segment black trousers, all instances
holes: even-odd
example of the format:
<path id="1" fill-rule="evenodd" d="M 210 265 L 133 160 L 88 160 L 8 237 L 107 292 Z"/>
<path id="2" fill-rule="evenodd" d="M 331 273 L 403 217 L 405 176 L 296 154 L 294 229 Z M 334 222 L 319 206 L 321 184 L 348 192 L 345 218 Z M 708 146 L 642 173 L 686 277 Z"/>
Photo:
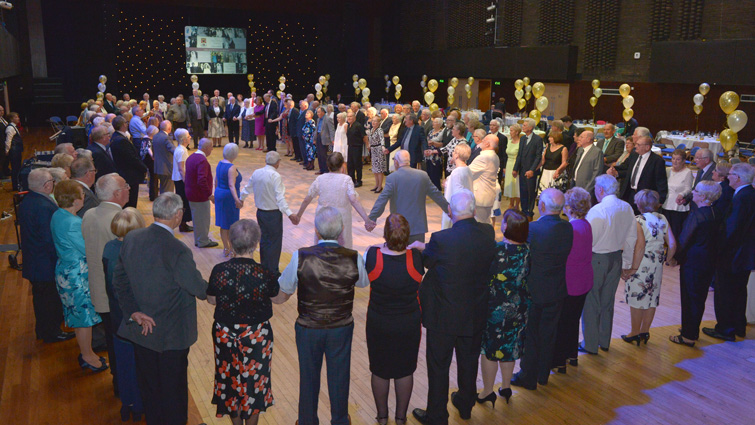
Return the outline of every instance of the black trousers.
<path id="1" fill-rule="evenodd" d="M 105 335 L 105 339 L 107 347 L 110 372 L 112 376 L 112 381 L 115 394 L 118 395 L 117 367 L 115 351 L 113 339 L 115 327 L 116 331 L 119 324 L 113 324 L 110 313 L 98 313 L 102 319 L 102 325 Z"/>
<path id="2" fill-rule="evenodd" d="M 143 160 L 148 169 L 148 183 L 149 197 L 150 201 L 154 201 L 157 198 L 159 189 L 159 181 L 157 176 L 154 172 L 154 160 L 148 153 Z"/>
<path id="3" fill-rule="evenodd" d="M 682 327 L 681 335 L 685 338 L 691 340 L 696 340 L 699 338 L 700 326 L 702 319 L 709 290 L 710 283 L 714 275 L 714 270 L 703 270 L 697 269 L 687 264 L 680 265 L 680 282 L 681 316 Z"/>
<path id="4" fill-rule="evenodd" d="M 745 335 L 747 322 L 746 317 L 747 287 L 750 271 L 732 272 L 720 269 L 716 271 L 716 279 L 714 297 L 714 305 L 717 323 L 715 327 L 716 331 L 727 336 Z"/>
<path id="5" fill-rule="evenodd" d="M 137 379 L 143 402 L 147 425 L 185 425 L 188 419 L 188 381 L 187 374 L 189 349 L 164 351 L 160 353 L 134 343 L 134 350 Z"/>
<path id="6" fill-rule="evenodd" d="M 187 128 L 187 124 L 186 121 L 171 121 L 173 131 L 175 131 L 175 129 L 182 128 L 186 129 Z"/>
<path id="7" fill-rule="evenodd" d="M 521 203 L 521 209 L 524 214 L 529 217 L 535 216 L 533 212 L 535 204 L 536 194 L 537 174 L 530 178 L 526 178 L 522 172 L 519 176 L 519 183 Z"/>
<path id="8" fill-rule="evenodd" d="M 293 146 L 294 154 L 294 160 L 298 160 L 302 158 L 301 149 L 299 139 L 297 136 L 291 136 Z"/>
<path id="9" fill-rule="evenodd" d="M 449 369 L 455 351 L 457 366 L 457 382 L 459 390 L 457 396 L 457 401 L 461 409 L 466 412 L 470 412 L 475 403 L 477 390 L 476 383 L 482 335 L 481 331 L 472 336 L 457 336 L 427 329 L 426 355 L 428 374 L 428 396 L 427 411 L 429 422 L 434 425 L 448 425 L 448 411 Z"/>
<path id="10" fill-rule="evenodd" d="M 142 180 L 138 181 L 134 180 L 135 181 L 126 181 L 130 188 L 129 193 L 129 199 L 128 203 L 123 206 L 125 207 L 132 207 L 136 208 L 138 200 L 139 192 L 139 186 L 142 182 Z"/>
<path id="11" fill-rule="evenodd" d="M 547 383 L 550 373 L 557 328 L 564 300 L 560 300 L 546 304 L 533 303 L 529 309 L 522 360 L 520 361 L 521 370 L 518 375 L 520 380 L 527 386 L 534 386 L 538 383 Z"/>
<path id="12" fill-rule="evenodd" d="M 261 264 L 265 267 L 274 272 L 279 272 L 279 265 L 282 246 L 283 227 L 282 222 L 283 214 L 278 210 L 262 210 L 258 209 L 256 214 L 257 220 L 261 230 L 260 247 L 260 254 Z"/>
<path id="13" fill-rule="evenodd" d="M 174 181 L 176 194 L 180 196 L 183 202 L 184 208 L 183 216 L 182 220 L 182 224 L 186 224 L 187 222 L 192 221 L 192 217 L 189 202 L 186 195 L 185 188 L 185 184 L 183 180 Z"/>
<path id="14" fill-rule="evenodd" d="M 238 144 L 240 136 L 240 128 L 239 121 L 235 121 L 231 120 L 227 121 L 228 134 L 228 138 L 229 142 Z"/>
<path id="15" fill-rule="evenodd" d="M 37 282 L 31 282 L 33 307 L 35 315 L 35 330 L 37 339 L 51 339 L 59 334 L 62 331 L 60 326 L 63 321 L 63 312 L 61 300 L 54 281 L 41 281 Z"/>
<path id="16" fill-rule="evenodd" d="M 362 169 L 363 165 L 362 160 L 362 146 L 348 146 L 347 161 L 347 170 L 349 177 L 351 177 L 354 182 L 362 182 Z"/>
<path id="17" fill-rule="evenodd" d="M 429 160 L 425 160 L 426 167 L 426 171 L 431 181 L 438 189 L 442 191 L 441 182 L 441 178 L 443 170 L 442 165 L 442 161 L 438 160 L 436 164 Z"/>
<path id="18" fill-rule="evenodd" d="M 193 149 L 198 149 L 199 140 L 204 137 L 205 132 L 204 125 L 202 121 L 193 121 L 191 124 L 191 130 L 193 142 Z"/>
<path id="19" fill-rule="evenodd" d="M 551 364 L 554 367 L 559 367 L 566 366 L 566 359 L 576 359 L 578 355 L 579 333 L 579 324 L 587 293 L 577 296 L 567 296 L 564 300 L 563 306 L 558 324 L 553 357 Z"/>
<path id="20" fill-rule="evenodd" d="M 276 131 L 277 127 L 277 123 L 266 123 L 265 131 L 266 135 L 266 143 L 268 151 L 276 151 L 277 139 Z"/>
<path id="21" fill-rule="evenodd" d="M 328 150 L 328 146 L 322 144 L 321 139 L 321 135 L 317 133 L 316 143 L 317 161 L 318 159 L 319 172 L 323 174 L 328 172 L 327 163 Z"/>
<path id="22" fill-rule="evenodd" d="M 4 166 L 7 167 L 6 164 L 10 164 L 10 172 L 12 184 L 14 190 L 20 190 L 19 181 L 19 174 L 23 164 L 22 156 L 23 148 L 14 144 L 9 151 Z"/>
<path id="23" fill-rule="evenodd" d="M 682 211 L 675 211 L 671 210 L 661 209 L 661 213 L 665 216 L 669 223 L 670 228 L 675 238 L 679 237 L 683 228 L 684 221 L 685 221 L 689 213 L 688 211 L 680 212 Z"/>

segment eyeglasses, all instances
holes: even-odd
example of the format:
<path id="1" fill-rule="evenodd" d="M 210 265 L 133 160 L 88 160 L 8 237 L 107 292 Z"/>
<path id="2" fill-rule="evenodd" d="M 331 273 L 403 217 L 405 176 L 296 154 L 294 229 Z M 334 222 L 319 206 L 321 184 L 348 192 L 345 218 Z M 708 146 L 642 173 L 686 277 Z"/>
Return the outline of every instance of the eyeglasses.
<path id="1" fill-rule="evenodd" d="M 119 190 L 129 190 L 130 188 L 129 184 L 125 183 L 127 184 L 124 184 L 124 187 L 116 189 Z"/>
<path id="2" fill-rule="evenodd" d="M 43 184 L 47 185 L 45 184 L 52 182 L 54 186 L 55 182 L 55 180 L 54 179 L 50 179 L 44 182 L 46 183 Z"/>
<path id="3" fill-rule="evenodd" d="M 93 169 L 88 170 L 88 173 L 95 173 L 95 174 L 97 173 L 97 169 L 93 168 Z"/>

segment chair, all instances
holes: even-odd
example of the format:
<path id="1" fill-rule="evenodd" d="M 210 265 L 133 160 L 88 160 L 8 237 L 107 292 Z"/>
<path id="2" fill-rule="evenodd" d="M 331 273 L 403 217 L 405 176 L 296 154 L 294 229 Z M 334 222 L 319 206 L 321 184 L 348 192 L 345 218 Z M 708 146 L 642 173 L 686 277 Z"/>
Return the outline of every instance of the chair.
<path id="1" fill-rule="evenodd" d="M 66 124 L 69 126 L 75 126 L 78 122 L 78 117 L 71 115 L 70 115 L 66 117 Z"/>
<path id="2" fill-rule="evenodd" d="M 63 130 L 65 127 L 65 125 L 60 117 L 56 116 L 51 116 L 47 121 L 51 126 L 53 130 L 53 131 L 57 132 Z"/>
<path id="3" fill-rule="evenodd" d="M 730 162 L 732 165 L 741 163 L 741 162 L 740 158 L 736 157 L 732 157 L 730 161 Z"/>
<path id="4" fill-rule="evenodd" d="M 694 142 L 693 144 L 693 148 L 695 148 L 695 147 L 708 149 L 710 145 L 709 144 L 708 142 Z"/>
<path id="5" fill-rule="evenodd" d="M 671 153 L 675 150 L 677 149 L 684 150 L 686 149 L 686 145 L 682 143 L 682 144 L 677 145 L 675 148 L 665 148 L 660 150 L 664 153 Z"/>
<path id="6" fill-rule="evenodd" d="M 751 157 L 748 159 L 748 163 L 752 165 L 755 165 L 755 157 Z"/>

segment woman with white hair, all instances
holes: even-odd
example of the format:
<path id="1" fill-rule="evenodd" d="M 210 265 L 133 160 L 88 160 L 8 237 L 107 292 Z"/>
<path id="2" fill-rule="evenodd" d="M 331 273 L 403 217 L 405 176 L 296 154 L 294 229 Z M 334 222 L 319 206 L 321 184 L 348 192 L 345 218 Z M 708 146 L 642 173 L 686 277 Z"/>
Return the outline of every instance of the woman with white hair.
<path id="1" fill-rule="evenodd" d="M 243 102 L 243 106 L 240 108 L 240 112 L 237 118 L 242 122 L 242 128 L 240 140 L 245 143 L 244 148 L 252 148 L 255 139 L 254 116 L 254 110 L 251 106 L 251 99 L 246 98 Z"/>
<path id="2" fill-rule="evenodd" d="M 336 121 L 337 119 L 335 134 L 333 144 L 333 153 L 338 152 L 342 154 L 344 158 L 347 158 L 348 149 L 346 131 L 347 127 L 346 116 L 346 112 L 341 112 L 336 115 Z"/>
<path id="3" fill-rule="evenodd" d="M 372 170 L 375 180 L 375 187 L 371 191 L 378 193 L 382 192 L 383 188 L 383 180 L 384 174 L 387 170 L 387 165 L 385 160 L 385 156 L 383 152 L 384 137 L 384 133 L 380 125 L 380 116 L 373 116 L 371 120 L 372 124 L 372 129 L 368 137 L 369 142 L 372 166 Z"/>
<path id="4" fill-rule="evenodd" d="M 225 135 L 224 124 L 223 125 L 224 108 L 219 104 L 219 100 L 216 96 L 211 99 L 211 105 L 208 109 L 209 122 L 208 135 L 213 141 L 213 147 L 221 147 L 222 143 L 222 139 Z"/>
<path id="5" fill-rule="evenodd" d="M 442 190 L 441 185 L 442 168 L 443 164 L 441 153 L 435 148 L 442 147 L 443 132 L 444 124 L 442 118 L 437 117 L 432 119 L 432 128 L 427 137 L 427 141 L 430 148 L 424 152 L 425 156 L 425 160 L 426 170 L 429 177 L 438 190 Z"/>
<path id="6" fill-rule="evenodd" d="M 240 219 L 240 210 L 243 206 L 243 201 L 240 200 L 239 196 L 242 177 L 233 162 L 237 158 L 239 151 L 239 147 L 234 143 L 228 143 L 223 150 L 223 158 L 216 167 L 214 201 L 215 208 L 216 224 L 220 229 L 220 233 L 224 248 L 223 252 L 225 257 L 229 257 L 231 250 L 229 236 L 229 230 L 232 225 Z"/>
<path id="7" fill-rule="evenodd" d="M 185 190 L 185 185 L 184 181 L 186 168 L 185 163 L 189 156 L 187 148 L 191 140 L 188 130 L 184 128 L 175 129 L 174 136 L 177 142 L 177 146 L 174 151 L 173 156 L 173 169 L 171 177 L 174 183 L 175 191 L 182 199 L 184 207 L 184 214 L 181 222 L 179 226 L 179 231 L 186 232 L 193 230 L 187 223 L 192 220 L 190 205 Z"/>
<path id="8" fill-rule="evenodd" d="M 155 125 L 151 125 L 147 128 L 146 137 L 142 139 L 142 144 L 140 154 L 142 161 L 147 166 L 149 175 L 148 186 L 149 197 L 150 201 L 154 201 L 158 195 L 159 182 L 157 176 L 154 172 L 154 156 L 152 146 L 152 138 L 160 131 Z"/>
<path id="9" fill-rule="evenodd" d="M 520 198 L 518 177 L 514 177 L 513 172 L 520 145 L 521 126 L 517 123 L 509 127 L 509 140 L 507 144 L 506 151 L 507 160 L 505 164 L 501 163 L 503 170 L 504 177 L 503 196 L 509 198 L 509 208 L 520 209 Z"/>
<path id="10" fill-rule="evenodd" d="M 471 154 L 471 147 L 465 142 L 460 142 L 455 148 L 451 154 L 450 162 L 454 161 L 454 169 L 446 179 L 444 183 L 445 187 L 444 196 L 449 202 L 454 194 L 464 189 L 474 192 L 472 174 L 467 164 L 467 161 Z M 442 229 L 447 229 L 452 227 L 453 223 L 447 212 L 444 212 L 442 216 Z"/>

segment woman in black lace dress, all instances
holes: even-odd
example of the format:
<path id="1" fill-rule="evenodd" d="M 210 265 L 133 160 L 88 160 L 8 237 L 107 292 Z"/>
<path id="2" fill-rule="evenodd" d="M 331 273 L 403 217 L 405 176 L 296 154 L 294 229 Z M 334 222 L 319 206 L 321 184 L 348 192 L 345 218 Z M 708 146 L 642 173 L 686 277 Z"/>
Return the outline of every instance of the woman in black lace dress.
<path id="1" fill-rule="evenodd" d="M 276 298 L 279 292 L 278 277 L 251 258 L 260 240 L 260 228 L 254 220 L 243 219 L 230 226 L 229 235 L 233 258 L 214 267 L 211 274 L 207 294 L 208 303 L 216 305 L 214 317 L 213 332 L 216 370 L 214 392 L 212 403 L 217 405 L 217 417 L 228 415 L 234 425 L 253 425 L 258 423 L 259 414 L 274 404 L 271 388 L 270 367 L 273 345 L 273 333 L 269 320 L 272 316 L 272 302 L 283 302 Z"/>

